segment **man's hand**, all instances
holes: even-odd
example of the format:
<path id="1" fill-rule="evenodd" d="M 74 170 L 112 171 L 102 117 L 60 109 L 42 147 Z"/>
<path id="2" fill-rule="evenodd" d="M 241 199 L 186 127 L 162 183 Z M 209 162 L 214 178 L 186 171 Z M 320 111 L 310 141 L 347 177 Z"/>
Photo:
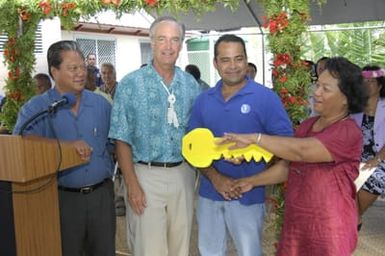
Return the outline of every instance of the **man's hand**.
<path id="1" fill-rule="evenodd" d="M 72 142 L 72 144 L 80 156 L 81 159 L 87 161 L 90 159 L 93 150 L 85 141 L 81 140 L 77 140 L 77 141 Z"/>
<path id="2" fill-rule="evenodd" d="M 217 192 L 221 194 L 226 200 L 238 199 L 242 197 L 242 195 L 241 190 L 236 187 L 234 187 L 234 184 L 235 180 L 231 178 L 217 172 L 216 173 L 216 174 L 212 176 L 211 181 L 213 185 Z"/>
<path id="3" fill-rule="evenodd" d="M 233 190 L 240 191 L 236 193 L 244 193 L 249 191 L 254 188 L 250 177 L 245 177 L 247 178 L 242 178 L 237 180 L 233 183 L 233 187 L 231 189 Z"/>
<path id="4" fill-rule="evenodd" d="M 145 209 L 147 206 L 145 195 L 143 190 L 138 182 L 131 182 L 131 183 L 127 185 L 127 188 L 128 202 L 130 205 L 135 214 L 139 215 L 143 214 Z"/>

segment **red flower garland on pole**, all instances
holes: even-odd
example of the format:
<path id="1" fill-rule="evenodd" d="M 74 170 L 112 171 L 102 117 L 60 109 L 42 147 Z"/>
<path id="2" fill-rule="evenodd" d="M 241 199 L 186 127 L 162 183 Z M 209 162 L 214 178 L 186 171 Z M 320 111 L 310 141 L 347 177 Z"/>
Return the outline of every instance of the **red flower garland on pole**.
<path id="1" fill-rule="evenodd" d="M 284 0 L 275 0 L 273 5 L 272 1 L 264 0 L 264 8 L 267 14 L 267 18 L 265 18 L 264 28 L 269 31 L 267 36 L 270 50 L 273 54 L 272 66 L 273 88 L 278 94 L 292 121 L 294 126 L 298 124 L 307 117 L 307 93 L 310 82 L 310 73 L 301 58 L 302 33 L 306 31 L 309 14 L 309 0 L 288 1 Z M 279 238 L 283 222 L 284 204 L 284 195 L 287 185 L 283 183 L 273 187 L 273 191 L 269 202 L 273 202 L 274 216 L 274 222 L 277 239 Z"/>

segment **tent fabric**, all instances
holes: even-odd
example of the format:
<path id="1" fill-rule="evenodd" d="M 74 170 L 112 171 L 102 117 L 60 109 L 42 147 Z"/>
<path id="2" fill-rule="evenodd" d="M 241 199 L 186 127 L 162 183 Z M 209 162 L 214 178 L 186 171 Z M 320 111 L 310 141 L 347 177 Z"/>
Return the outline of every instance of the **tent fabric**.
<path id="1" fill-rule="evenodd" d="M 265 15 L 261 2 L 256 0 L 240 0 L 240 5 L 238 9 L 233 12 L 229 9 L 218 3 L 215 10 L 198 16 L 192 13 L 186 14 L 181 14 L 177 17 L 186 25 L 186 29 L 191 30 L 199 30 L 208 31 L 212 30 L 221 31 L 228 31 L 240 29 L 242 27 L 254 27 L 259 26 L 258 22 L 261 23 Z M 311 18 L 310 25 L 318 25 L 335 24 L 356 22 L 385 20 L 385 0 L 329 0 L 320 7 L 317 0 L 309 0 L 310 4 L 310 12 Z"/>

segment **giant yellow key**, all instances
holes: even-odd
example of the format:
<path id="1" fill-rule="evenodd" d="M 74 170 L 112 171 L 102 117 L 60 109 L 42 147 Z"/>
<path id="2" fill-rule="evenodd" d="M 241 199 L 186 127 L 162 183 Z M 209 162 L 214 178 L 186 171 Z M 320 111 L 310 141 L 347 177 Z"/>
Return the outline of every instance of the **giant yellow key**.
<path id="1" fill-rule="evenodd" d="M 182 154 L 187 161 L 194 167 L 201 168 L 209 167 L 214 160 L 218 160 L 222 157 L 226 159 L 243 157 L 248 162 L 253 159 L 257 162 L 262 161 L 262 157 L 265 162 L 269 162 L 273 156 L 272 153 L 254 144 L 244 148 L 234 149 L 230 150 L 228 148 L 234 143 L 228 143 L 220 145 L 216 144 L 216 141 L 220 140 L 220 138 L 215 138 L 210 130 L 205 128 L 196 128 L 184 136 L 182 140 Z"/>

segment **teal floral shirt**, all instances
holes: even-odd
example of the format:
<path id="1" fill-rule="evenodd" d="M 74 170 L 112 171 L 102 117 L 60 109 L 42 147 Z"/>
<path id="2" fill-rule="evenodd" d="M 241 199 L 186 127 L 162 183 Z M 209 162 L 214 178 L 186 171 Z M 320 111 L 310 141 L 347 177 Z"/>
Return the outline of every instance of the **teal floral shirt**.
<path id="1" fill-rule="evenodd" d="M 150 64 L 125 76 L 119 83 L 114 99 L 111 117 L 111 124 L 109 134 L 110 138 L 123 141 L 130 145 L 132 149 L 134 162 L 142 161 L 175 162 L 183 160 L 181 153 L 181 141 L 186 131 L 190 115 L 192 105 L 199 92 L 199 86 L 193 77 L 176 66 L 174 77 L 171 84 L 168 88 L 170 93 L 174 93 L 176 100 L 174 106 L 180 126 L 177 128 L 167 122 L 167 110 L 169 106 L 168 99 L 168 93 L 162 84 L 162 78 Z"/>

